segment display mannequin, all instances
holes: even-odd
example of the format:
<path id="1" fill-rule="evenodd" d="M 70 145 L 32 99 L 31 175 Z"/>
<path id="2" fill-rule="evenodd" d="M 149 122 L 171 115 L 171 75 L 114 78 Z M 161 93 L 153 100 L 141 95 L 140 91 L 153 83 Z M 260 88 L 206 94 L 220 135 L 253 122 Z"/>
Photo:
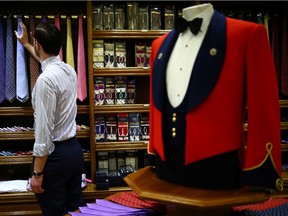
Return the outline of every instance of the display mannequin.
<path id="1" fill-rule="evenodd" d="M 150 123 L 150 132 L 149 153 L 154 154 L 156 159 L 156 172 L 158 177 L 164 180 L 185 186 L 209 189 L 225 189 L 236 188 L 246 185 L 268 188 L 282 188 L 276 184 L 280 182 L 281 169 L 280 117 L 276 74 L 265 27 L 259 24 L 228 18 L 213 9 L 212 4 L 201 4 L 183 9 L 183 18 L 189 21 L 197 17 L 203 19 L 200 30 L 197 35 L 192 34 L 187 27 L 181 33 L 177 27 L 167 34 L 155 40 L 152 45 L 151 62 Z M 248 115 L 249 131 L 245 141 L 243 126 L 245 120 L 246 106 L 248 106 Z"/>

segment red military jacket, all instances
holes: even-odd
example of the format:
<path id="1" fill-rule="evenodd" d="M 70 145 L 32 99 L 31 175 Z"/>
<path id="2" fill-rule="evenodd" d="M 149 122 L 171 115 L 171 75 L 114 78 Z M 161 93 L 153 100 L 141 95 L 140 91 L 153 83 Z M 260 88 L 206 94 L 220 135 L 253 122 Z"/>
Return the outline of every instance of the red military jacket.
<path id="1" fill-rule="evenodd" d="M 186 135 L 185 164 L 188 165 L 206 158 L 237 149 L 241 155 L 244 172 L 248 173 L 261 170 L 262 165 L 269 160 L 276 174 L 275 185 L 279 183 L 279 176 L 281 176 L 281 153 L 280 130 L 280 113 L 276 73 L 265 26 L 254 23 L 238 20 L 226 17 L 215 11 L 194 65 L 191 79 L 195 79 L 192 85 L 193 91 L 189 99 L 189 108 L 186 115 Z M 174 45 L 178 37 L 177 31 L 173 30 L 167 34 L 155 40 L 152 45 L 151 61 L 150 108 L 150 140 L 148 149 L 149 153 L 156 154 L 165 162 L 165 157 L 163 141 L 162 121 L 163 99 L 167 64 Z M 248 126 L 247 143 L 245 142 L 243 129 L 244 117 L 248 111 Z"/>

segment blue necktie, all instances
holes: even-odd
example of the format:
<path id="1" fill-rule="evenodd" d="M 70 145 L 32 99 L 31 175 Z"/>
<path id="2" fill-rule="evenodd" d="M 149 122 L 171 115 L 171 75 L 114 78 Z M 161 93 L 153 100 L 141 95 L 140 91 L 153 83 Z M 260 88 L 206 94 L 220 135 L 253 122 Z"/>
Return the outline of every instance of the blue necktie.
<path id="1" fill-rule="evenodd" d="M 15 54 L 13 40 L 12 22 L 12 18 L 10 15 L 7 19 L 7 23 L 6 40 L 6 99 L 11 102 L 16 98 L 16 92 L 15 73 Z"/>
<path id="2" fill-rule="evenodd" d="M 3 20 L 1 16 L 0 19 L 0 103 L 2 103 L 5 99 L 5 58 L 4 43 L 3 26 Z"/>
<path id="3" fill-rule="evenodd" d="M 24 102 L 23 103 L 29 99 L 28 81 L 26 67 L 25 54 L 24 50 L 24 46 L 17 40 L 17 44 L 16 63 L 16 92 L 17 98 L 20 102 Z M 23 34 L 22 33 L 20 23 L 22 20 L 21 16 L 18 16 L 17 30 L 19 35 Z"/>

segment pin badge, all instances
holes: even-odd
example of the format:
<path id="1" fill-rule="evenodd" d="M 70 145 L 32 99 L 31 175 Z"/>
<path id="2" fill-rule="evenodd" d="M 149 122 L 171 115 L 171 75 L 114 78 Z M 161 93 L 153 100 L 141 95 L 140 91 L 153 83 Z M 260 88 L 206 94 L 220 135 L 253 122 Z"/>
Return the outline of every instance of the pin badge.
<path id="1" fill-rule="evenodd" d="M 159 53 L 158 58 L 159 61 L 161 59 L 163 54 L 161 53 Z"/>
<path id="2" fill-rule="evenodd" d="M 211 56 L 215 56 L 217 53 L 217 52 L 216 48 L 212 48 L 211 50 L 210 48 L 210 54 Z"/>

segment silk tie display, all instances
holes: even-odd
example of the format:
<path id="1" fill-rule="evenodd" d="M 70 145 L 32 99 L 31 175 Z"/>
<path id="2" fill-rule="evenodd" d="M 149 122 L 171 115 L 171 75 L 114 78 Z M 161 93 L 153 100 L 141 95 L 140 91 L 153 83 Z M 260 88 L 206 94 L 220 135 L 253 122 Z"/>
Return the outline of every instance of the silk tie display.
<path id="1" fill-rule="evenodd" d="M 61 30 L 60 19 L 59 15 L 55 15 L 54 25 L 60 30 Z M 62 46 L 59 53 L 59 56 L 62 61 L 63 59 Z"/>
<path id="2" fill-rule="evenodd" d="M 26 68 L 25 53 L 24 47 L 17 39 L 17 43 L 16 62 L 16 93 L 17 99 L 21 102 L 25 102 L 29 99 L 28 80 Z M 20 24 L 22 20 L 21 16 L 18 16 L 17 29 L 18 34 L 20 35 L 22 34 L 22 30 Z"/>
<path id="3" fill-rule="evenodd" d="M 191 21 L 187 21 L 187 20 L 181 17 L 180 17 L 176 20 L 175 24 L 175 28 L 177 32 L 181 32 L 187 27 L 189 27 L 191 31 L 194 35 L 198 35 L 197 34 L 199 31 L 202 24 L 203 19 L 201 18 L 196 18 Z"/>
<path id="4" fill-rule="evenodd" d="M 86 75 L 86 71 L 85 52 L 84 45 L 83 26 L 83 17 L 81 16 L 79 16 L 78 21 L 78 46 L 77 63 L 78 83 L 78 90 L 77 95 L 78 93 L 78 99 L 82 102 L 87 96 L 87 92 Z"/>
<path id="5" fill-rule="evenodd" d="M 2 103 L 5 99 L 5 59 L 4 42 L 3 25 L 3 20 L 1 16 L 0 19 L 0 103 Z"/>
<path id="6" fill-rule="evenodd" d="M 66 48 L 66 63 L 67 63 L 73 67 L 74 68 L 75 68 L 74 63 L 73 45 L 72 41 L 72 37 L 71 22 L 71 18 L 69 17 L 67 17 L 67 31 Z"/>
<path id="7" fill-rule="evenodd" d="M 281 92 L 282 90 L 283 95 L 288 96 L 288 60 L 288 51 L 287 36 L 287 32 L 286 17 L 283 17 L 283 21 L 282 38 L 282 49 L 281 58 L 282 56 L 281 65 Z"/>
<path id="8" fill-rule="evenodd" d="M 7 19 L 6 41 L 6 98 L 9 102 L 13 102 L 16 97 L 16 92 L 15 73 L 15 55 L 13 39 L 12 20 L 12 16 L 9 16 Z"/>
<path id="9" fill-rule="evenodd" d="M 33 89 L 37 79 L 39 75 L 39 64 L 32 55 L 29 56 L 30 70 L 30 87 L 31 93 Z M 35 21 L 34 16 L 30 16 L 30 32 L 34 33 L 35 31 Z M 33 44 L 33 37 L 30 37 L 30 43 Z"/>

